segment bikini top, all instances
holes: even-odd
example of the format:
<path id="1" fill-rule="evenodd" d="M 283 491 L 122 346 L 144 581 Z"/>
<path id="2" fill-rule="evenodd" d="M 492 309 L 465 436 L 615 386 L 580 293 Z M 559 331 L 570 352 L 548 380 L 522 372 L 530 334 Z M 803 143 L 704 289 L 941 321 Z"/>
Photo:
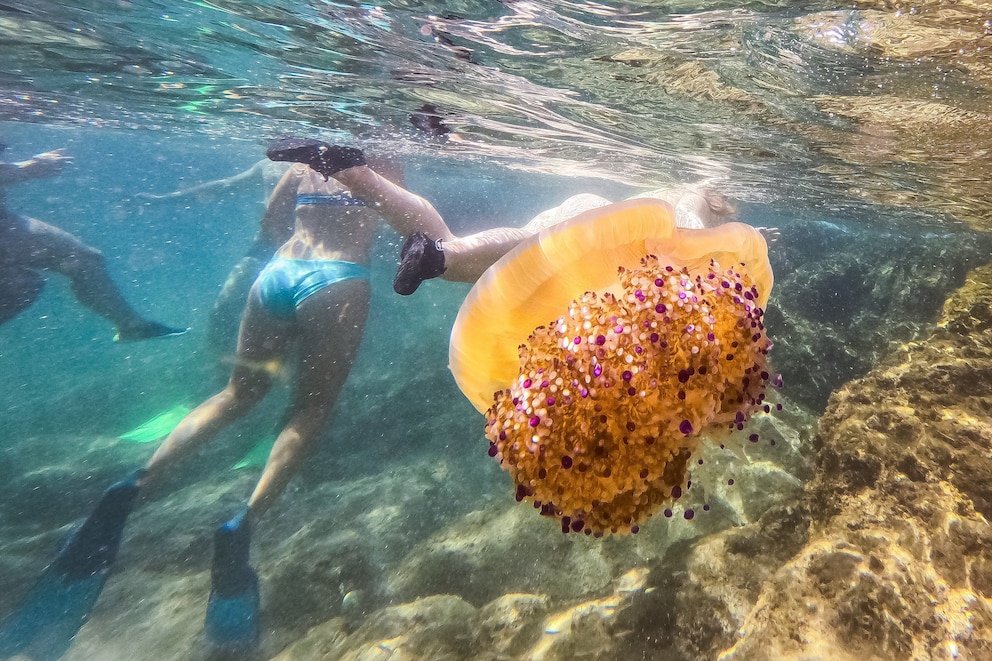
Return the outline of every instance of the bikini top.
<path id="1" fill-rule="evenodd" d="M 297 205 L 306 205 L 347 206 L 368 206 L 365 200 L 353 196 L 346 190 L 341 192 L 326 194 L 298 194 L 296 200 Z"/>

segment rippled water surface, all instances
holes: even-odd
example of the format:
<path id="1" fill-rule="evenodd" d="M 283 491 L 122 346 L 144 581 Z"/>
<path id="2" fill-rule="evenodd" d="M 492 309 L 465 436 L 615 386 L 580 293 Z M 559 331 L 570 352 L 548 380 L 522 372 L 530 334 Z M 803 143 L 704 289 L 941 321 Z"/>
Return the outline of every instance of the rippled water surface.
<path id="1" fill-rule="evenodd" d="M 0 39 L 3 45 L 0 119 L 203 133 L 252 139 L 307 126 L 340 136 L 355 136 L 397 152 L 422 150 L 406 121 L 410 111 L 429 103 L 437 107 L 460 138 L 445 145 L 446 154 L 547 172 L 598 175 L 639 186 L 710 178 L 737 199 L 833 210 L 865 209 L 867 219 L 914 216 L 928 223 L 962 222 L 981 229 L 992 223 L 987 186 L 992 165 L 989 125 L 991 9 L 986 2 L 665 2 L 471 1 L 438 3 L 196 0 L 61 3 L 6 1 L 0 9 Z"/>

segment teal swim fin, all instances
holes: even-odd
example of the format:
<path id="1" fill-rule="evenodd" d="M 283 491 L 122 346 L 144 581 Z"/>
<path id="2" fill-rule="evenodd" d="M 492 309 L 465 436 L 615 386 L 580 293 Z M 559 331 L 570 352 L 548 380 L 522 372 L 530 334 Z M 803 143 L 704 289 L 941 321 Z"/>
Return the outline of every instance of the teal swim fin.
<path id="1" fill-rule="evenodd" d="M 215 531 L 214 554 L 211 571 L 211 588 L 204 626 L 204 631 L 208 645 L 216 656 L 235 659 L 244 659 L 252 656 L 258 649 L 260 638 L 259 610 L 260 598 L 257 575 L 249 563 L 250 537 L 250 525 L 246 508 Z"/>
<path id="2" fill-rule="evenodd" d="M 267 460 L 276 439 L 274 436 L 263 440 L 258 443 L 239 461 L 231 467 L 231 470 L 240 470 L 246 468 L 255 468 L 264 466 Z"/>
<path id="3" fill-rule="evenodd" d="M 22 654 L 35 661 L 54 661 L 64 654 L 76 634 L 86 621 L 103 588 L 117 554 L 126 520 L 132 509 L 138 492 L 137 481 L 142 473 L 138 472 L 128 479 L 117 483 L 108 488 L 90 516 L 70 533 L 54 560 L 45 570 L 14 611 L 0 622 L 0 659 Z"/>
<path id="4" fill-rule="evenodd" d="M 156 441 L 168 435 L 192 410 L 184 404 L 179 404 L 159 414 L 142 424 L 118 437 L 121 440 L 139 443 L 147 443 Z"/>

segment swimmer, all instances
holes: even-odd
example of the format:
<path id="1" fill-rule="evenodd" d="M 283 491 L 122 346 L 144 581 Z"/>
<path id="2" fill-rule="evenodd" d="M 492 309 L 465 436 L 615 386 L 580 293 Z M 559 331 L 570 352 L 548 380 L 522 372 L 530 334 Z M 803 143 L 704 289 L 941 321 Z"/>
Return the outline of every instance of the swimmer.
<path id="1" fill-rule="evenodd" d="M 274 222 L 288 222 L 295 230 L 263 268 L 252 287 L 241 321 L 237 353 L 227 387 L 195 408 L 171 432 L 144 468 L 106 490 L 90 516 L 70 534 L 55 559 L 15 611 L 0 624 L 0 657 L 14 656 L 44 641 L 58 640 L 65 649 L 95 603 L 117 554 L 126 520 L 139 498 L 148 496 L 166 475 L 228 425 L 246 414 L 266 396 L 276 378 L 289 374 L 293 393 L 283 425 L 248 502 L 215 532 L 211 587 L 205 623 L 206 638 L 213 650 L 239 659 L 248 655 L 260 644 L 258 578 L 249 561 L 251 532 L 305 460 L 312 454 L 326 421 L 342 389 L 360 345 L 370 305 L 369 265 L 371 249 L 383 217 L 403 236 L 419 232 L 449 239 L 453 237 L 431 204 L 371 172 L 361 151 L 349 148 L 334 148 L 319 161 L 320 172 L 304 164 L 292 164 L 269 199 L 266 214 Z M 273 159 L 294 162 L 296 143 L 281 141 L 269 151 Z M 346 182 L 361 182 L 372 198 L 358 196 Z M 389 202 L 377 207 L 378 196 Z M 283 367 L 295 360 L 291 370 Z"/>
<path id="2" fill-rule="evenodd" d="M 394 291 L 402 295 L 412 295 L 424 280 L 439 277 L 449 281 L 473 283 L 495 262 L 519 243 L 546 228 L 590 210 L 611 204 L 610 200 L 591 194 L 580 194 L 567 199 L 558 206 L 540 213 L 522 227 L 497 227 L 462 237 L 452 235 L 443 220 L 429 215 L 436 214 L 432 207 L 420 207 L 416 212 L 427 215 L 407 220 L 423 226 L 433 225 L 443 228 L 444 235 L 433 235 L 417 231 L 408 236 L 401 250 L 400 263 L 393 283 Z M 660 199 L 672 205 L 675 211 L 677 226 L 687 228 L 715 227 L 728 221 L 735 210 L 724 198 L 706 188 L 688 186 L 674 189 L 660 189 L 634 197 Z M 402 198 L 401 189 L 367 167 L 349 169 L 333 176 L 362 198 L 373 201 L 384 214 Z M 317 171 L 323 172 L 322 158 L 341 148 L 312 140 L 297 139 L 291 151 L 294 158 L 302 159 Z M 758 228 L 770 244 L 778 238 L 777 228 Z"/>
<path id="3" fill-rule="evenodd" d="M 265 213 L 253 241 L 244 255 L 231 269 L 215 301 L 210 314 L 208 332 L 208 344 L 215 354 L 226 354 L 234 350 L 239 322 L 250 289 L 261 270 L 276 251 L 293 233 L 292 218 L 286 219 L 283 214 L 271 214 Z M 232 176 L 208 181 L 183 189 L 161 194 L 141 192 L 134 195 L 134 199 L 146 202 L 156 202 L 185 199 L 210 193 L 226 191 L 242 191 L 261 184 L 265 193 L 261 201 L 266 204 L 273 190 L 289 168 L 289 164 L 262 158 L 247 169 Z"/>
<path id="4" fill-rule="evenodd" d="M 179 335 L 187 332 L 187 328 L 173 328 L 144 318 L 129 305 L 112 280 L 101 252 L 69 233 L 39 220 L 10 212 L 4 203 L 6 187 L 29 180 L 49 178 L 59 174 L 72 159 L 59 150 L 42 153 L 22 162 L 0 162 L 0 324 L 5 323 L 25 310 L 37 300 L 45 284 L 44 271 L 54 271 L 69 278 L 74 295 L 79 302 L 115 325 L 117 329 L 115 340 L 128 341 Z M 7 147 L 0 140 L 0 154 Z"/>
<path id="5" fill-rule="evenodd" d="M 175 190 L 167 193 L 157 194 L 146 192 L 140 192 L 134 195 L 135 199 L 149 202 L 179 199 L 236 188 L 245 185 L 252 185 L 260 182 L 264 188 L 265 194 L 262 200 L 263 204 L 284 174 L 287 168 L 287 164 L 274 162 L 267 159 L 261 159 L 245 170 L 229 177 L 221 178 L 197 184 L 188 188 Z"/>

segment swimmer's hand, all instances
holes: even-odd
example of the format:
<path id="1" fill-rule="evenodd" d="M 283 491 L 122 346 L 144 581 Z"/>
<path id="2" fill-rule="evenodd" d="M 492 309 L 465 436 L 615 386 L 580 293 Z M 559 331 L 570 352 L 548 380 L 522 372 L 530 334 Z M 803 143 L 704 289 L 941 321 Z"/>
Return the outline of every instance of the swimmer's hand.
<path id="1" fill-rule="evenodd" d="M 133 200 L 148 201 L 155 201 L 167 199 L 171 197 L 175 197 L 175 195 L 171 193 L 167 194 L 155 194 L 147 192 L 138 192 L 133 195 Z"/>
<path id="2" fill-rule="evenodd" d="M 28 160 L 18 164 L 21 169 L 31 178 L 47 178 L 61 173 L 65 166 L 72 163 L 73 158 L 64 154 L 62 149 L 57 149 L 52 151 L 41 153 Z"/>

